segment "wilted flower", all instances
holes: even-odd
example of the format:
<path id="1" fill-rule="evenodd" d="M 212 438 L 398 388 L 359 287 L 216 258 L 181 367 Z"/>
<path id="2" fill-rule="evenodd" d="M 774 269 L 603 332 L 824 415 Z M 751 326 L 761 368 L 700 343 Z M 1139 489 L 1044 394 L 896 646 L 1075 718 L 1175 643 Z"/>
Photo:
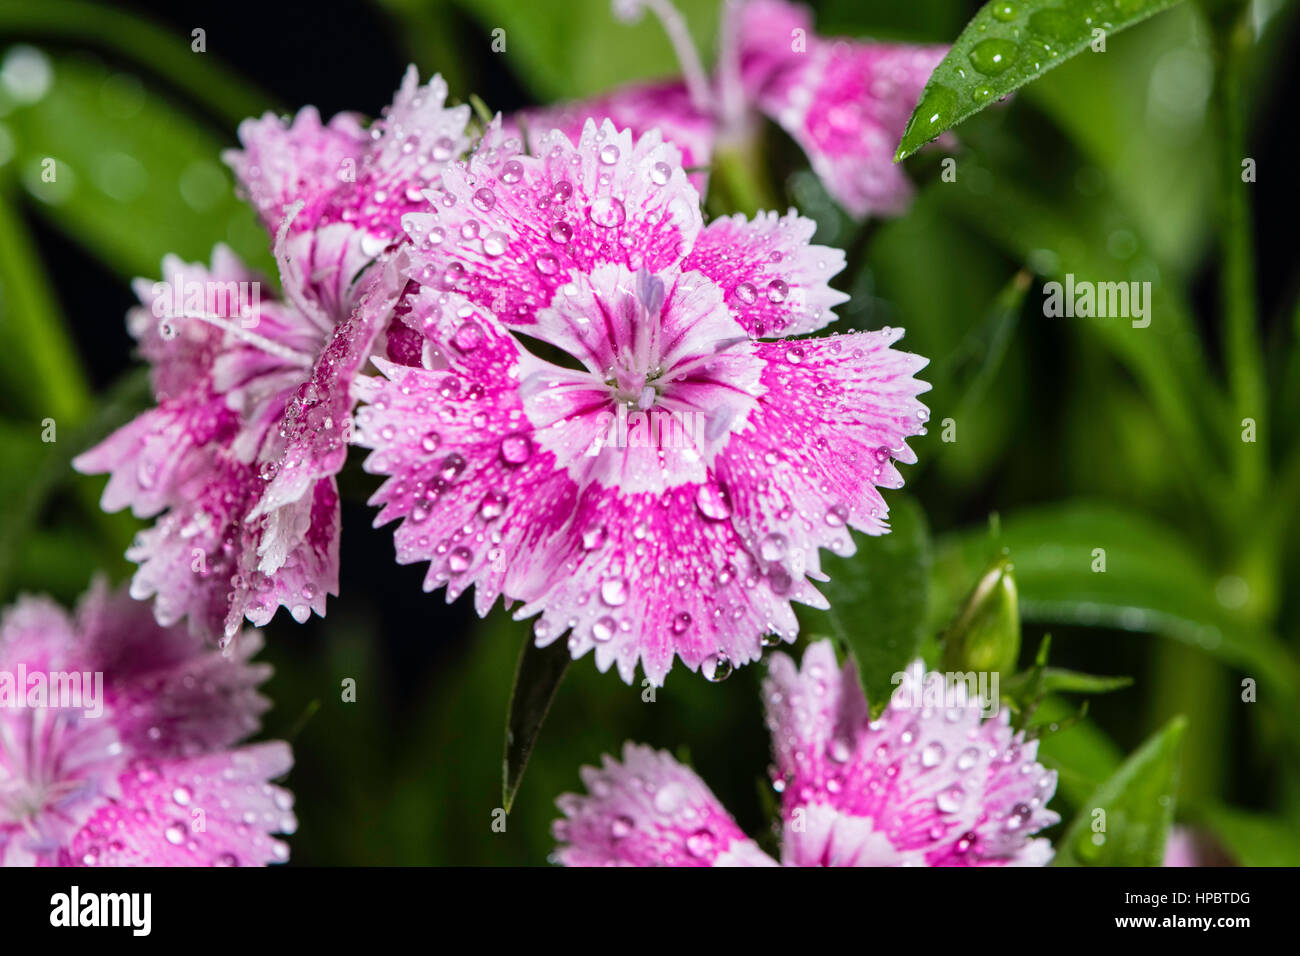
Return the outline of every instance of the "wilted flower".
<path id="1" fill-rule="evenodd" d="M 285 774 L 293 763 L 288 745 L 279 741 L 236 747 L 256 729 L 267 702 L 255 690 L 269 674 L 269 667 L 248 662 L 261 644 L 255 633 L 246 635 L 236 652 L 224 657 L 184 628 L 161 628 L 145 605 L 109 591 L 101 581 L 84 597 L 74 618 L 45 598 L 24 597 L 0 619 L 0 863 L 7 865 L 256 865 L 287 860 L 288 847 L 270 834 L 295 831 L 291 793 L 269 782 Z"/>
<path id="2" fill-rule="evenodd" d="M 781 864 L 809 866 L 882 866 L 1045 865 L 1053 855 L 1048 840 L 1030 837 L 1059 819 L 1046 805 L 1055 791 L 1056 775 L 1035 762 L 1037 743 L 1010 729 L 1006 709 L 983 721 L 979 699 L 965 697 L 963 685 L 953 685 L 950 707 L 916 708 L 914 699 L 927 674 L 918 660 L 879 719 L 872 722 L 854 665 L 838 666 L 829 640 L 808 647 L 800 669 L 783 653 L 774 654 L 763 692 L 775 757 L 772 781 L 782 798 Z M 776 864 L 737 825 L 697 775 L 665 753 L 628 743 L 621 763 L 606 756 L 602 767 L 581 769 L 588 795 L 565 794 L 557 802 L 565 816 L 554 824 L 558 860 L 567 865 L 759 866 Z"/>
<path id="3" fill-rule="evenodd" d="M 849 528 L 884 533 L 886 506 L 875 486 L 898 487 L 903 482 L 890 460 L 915 461 L 905 439 L 920 432 L 927 414 L 915 396 L 928 387 L 911 376 L 926 361 L 891 349 L 901 329 L 803 340 L 784 338 L 822 328 L 845 296 L 826 284 L 844 265 L 842 252 L 810 244 L 814 224 L 794 214 L 722 218 L 705 227 L 677 150 L 654 131 L 638 139 L 607 122 L 588 123 L 577 146 L 556 130 L 540 141 L 536 156 L 500 156 L 448 169 L 433 212 L 406 217 L 419 292 L 406 318 L 424 334 L 421 368 L 377 362 L 386 377 L 360 386 L 371 406 L 358 412 L 358 443 L 374 449 L 366 469 L 391 476 L 374 497 L 380 522 L 403 518 L 396 534 L 399 562 L 431 561 L 425 588 L 447 587 L 448 600 L 477 583 L 476 606 L 484 615 L 499 594 L 526 602 L 516 616 L 541 615 L 534 632 L 542 645 L 567 632 L 575 656 L 593 649 L 601 671 L 614 664 L 629 682 L 639 659 L 650 682 L 661 683 L 675 656 L 712 677 L 760 656 L 763 640 L 793 639 L 797 626 L 790 601 L 826 606 L 806 578 L 821 576 L 818 548 L 852 554 Z"/>
<path id="4" fill-rule="evenodd" d="M 515 120 L 526 129 L 561 129 L 576 139 L 586 118 L 608 119 L 638 135 L 656 127 L 682 151 L 687 167 L 708 166 L 716 149 L 730 148 L 751 139 L 757 112 L 774 119 L 804 150 L 829 194 L 855 217 L 897 215 L 905 209 L 913 189 L 893 158 L 897 143 L 931 73 L 947 53 L 948 46 L 872 43 L 815 35 L 809 9 L 779 0 L 723 0 L 716 70 L 707 74 L 681 18 L 668 0 L 615 0 L 614 8 L 627 19 L 639 17 L 645 8 L 660 17 L 682 64 L 683 76 L 680 81 L 630 86 L 595 99 L 523 111 Z M 703 174 L 695 175 L 695 184 L 703 189 Z"/>

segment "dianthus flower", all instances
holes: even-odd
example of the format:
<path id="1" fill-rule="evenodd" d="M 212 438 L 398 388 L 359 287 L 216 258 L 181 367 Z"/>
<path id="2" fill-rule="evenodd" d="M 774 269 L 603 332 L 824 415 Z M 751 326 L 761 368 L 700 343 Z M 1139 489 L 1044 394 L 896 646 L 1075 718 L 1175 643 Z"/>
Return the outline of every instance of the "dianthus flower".
<path id="1" fill-rule="evenodd" d="M 365 468 L 390 477 L 371 500 L 383 506 L 376 523 L 402 519 L 395 533 L 399 562 L 429 561 L 426 590 L 445 586 L 449 601 L 476 584 L 475 607 L 484 615 L 499 595 L 524 602 L 517 617 L 540 615 L 533 629 L 540 645 L 566 634 L 574 656 L 594 650 L 596 664 L 631 681 L 638 661 L 652 684 L 661 684 L 675 657 L 713 678 L 760 655 L 763 644 L 796 636 L 792 601 L 826 606 L 808 578 L 823 579 L 818 549 L 853 554 L 850 527 L 875 535 L 887 531 L 885 502 L 877 488 L 903 484 L 891 460 L 915 461 L 905 439 L 922 431 L 927 412 L 915 396 L 928 387 L 911 376 L 926 360 L 891 349 L 901 329 L 796 339 L 828 324 L 845 296 L 827 283 L 845 264 L 842 252 L 812 244 L 813 223 L 793 213 L 719 218 L 706 226 L 677 149 L 653 130 L 638 139 L 608 122 L 588 122 L 577 144 L 556 130 L 537 140 L 536 155 L 512 155 L 494 147 L 446 170 L 429 212 L 408 214 L 412 279 L 421 285 L 404 320 L 424 337 L 417 368 L 377 359 L 383 378 L 362 379 L 357 443 L 373 449 Z"/>
<path id="2" fill-rule="evenodd" d="M 255 689 L 269 675 L 269 667 L 248 662 L 261 643 L 256 633 L 246 634 L 236 651 L 224 656 L 186 629 L 159 627 L 146 606 L 97 582 L 83 599 L 74 617 L 46 598 L 23 597 L 0 618 L 0 865 L 259 865 L 287 860 L 289 847 L 271 834 L 295 831 L 291 793 L 269 781 L 286 774 L 293 762 L 288 744 L 280 741 L 236 746 L 257 729 L 267 703 Z"/>
<path id="3" fill-rule="evenodd" d="M 337 594 L 340 520 L 335 477 L 347 454 L 353 404 L 350 385 L 381 340 L 406 284 L 398 272 L 404 241 L 399 218 L 426 203 L 422 194 L 467 146 L 468 107 L 445 107 L 446 88 L 440 77 L 421 87 L 412 67 L 385 116 L 367 129 L 350 113 L 323 124 L 314 108 L 305 108 L 288 125 L 272 114 L 240 125 L 244 149 L 227 154 L 244 191 L 273 235 L 283 297 L 261 296 L 261 282 L 227 250 L 218 246 L 210 269 L 167 258 L 162 282 L 136 281 L 141 305 L 128 316 L 129 329 L 152 368 L 156 405 L 74 461 L 81 472 L 111 474 L 103 499 L 106 511 L 129 507 L 140 517 L 160 516 L 155 526 L 141 533 L 127 555 L 140 565 L 132 583 L 133 597 L 154 598 L 157 620 L 167 626 L 186 616 L 197 631 L 228 640 L 246 619 L 263 626 L 282 605 L 299 621 L 325 612 L 326 594 Z"/>
<path id="4" fill-rule="evenodd" d="M 1053 855 L 1048 840 L 1030 837 L 1060 818 L 1045 806 L 1055 792 L 1056 774 L 1036 763 L 1037 742 L 1011 730 L 1006 709 L 985 721 L 982 703 L 959 684 L 947 688 L 945 706 L 925 706 L 923 686 L 940 675 L 927 675 L 919 660 L 907 672 L 881 717 L 873 722 L 853 664 L 838 667 L 830 641 L 810 645 L 799 668 L 785 654 L 775 653 L 762 690 L 774 749 L 773 785 L 782 795 L 781 864 L 795 866 L 900 866 L 1045 865 Z M 556 801 L 565 816 L 554 824 L 558 861 L 568 865 L 765 866 L 777 863 L 748 838 L 697 775 L 666 753 L 628 743 L 621 762 L 606 757 L 601 768 L 581 768 L 587 795 L 565 794 Z"/>

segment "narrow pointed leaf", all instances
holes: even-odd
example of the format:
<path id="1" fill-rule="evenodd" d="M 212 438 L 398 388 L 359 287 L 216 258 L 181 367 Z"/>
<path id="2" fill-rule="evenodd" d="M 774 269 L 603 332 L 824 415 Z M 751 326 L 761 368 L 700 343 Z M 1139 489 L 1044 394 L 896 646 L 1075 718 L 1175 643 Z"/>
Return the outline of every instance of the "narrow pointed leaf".
<path id="1" fill-rule="evenodd" d="M 1081 52 L 1101 49 L 1113 34 L 1175 4 L 1180 0 L 993 0 L 980 9 L 932 75 L 907 126 L 896 154 L 896 161 L 906 158 L 952 127 Z"/>
<path id="2" fill-rule="evenodd" d="M 539 736 L 542 725 L 571 661 L 566 644 L 562 640 L 540 649 L 534 643 L 531 630 L 520 655 L 507 716 L 503 773 L 503 807 L 509 813 L 521 783 L 528 760 Z"/>
<path id="3" fill-rule="evenodd" d="M 1163 859 L 1166 837 L 1173 818 L 1178 784 L 1181 742 L 1186 728 L 1186 718 L 1174 719 L 1130 756 L 1113 776 L 1103 783 L 1084 804 L 1058 845 L 1055 864 L 1065 866 L 1160 866 Z"/>

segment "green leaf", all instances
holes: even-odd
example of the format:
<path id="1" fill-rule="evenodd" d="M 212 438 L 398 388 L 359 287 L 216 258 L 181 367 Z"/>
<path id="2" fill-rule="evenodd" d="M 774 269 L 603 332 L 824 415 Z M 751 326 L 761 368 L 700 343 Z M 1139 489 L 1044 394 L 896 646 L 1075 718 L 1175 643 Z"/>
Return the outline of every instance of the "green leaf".
<path id="1" fill-rule="evenodd" d="M 83 418 L 91 406 L 88 384 L 53 291 L 40 263 L 36 248 L 12 202 L 10 189 L 0 190 L 0 334 L 6 346 L 0 353 L 0 395 L 36 421 L 50 417 L 60 424 L 72 425 Z M 29 436 L 34 440 L 40 433 L 34 426 Z"/>
<path id="2" fill-rule="evenodd" d="M 94 415 L 85 422 L 55 431 L 56 442 L 41 442 L 41 426 L 36 422 L 19 426 L 0 425 L 0 445 L 21 470 L 10 473 L 19 478 L 16 489 L 0 499 L 0 599 L 9 594 L 20 570 L 28 574 L 20 583 L 48 588 L 39 575 L 33 576 L 34 551 L 52 558 L 42 566 L 62 570 L 78 566 L 79 588 L 84 586 L 89 575 L 83 567 L 90 556 L 86 524 L 99 532 L 100 542 L 109 553 L 98 555 L 101 569 L 121 565 L 120 553 L 139 523 L 128 513 L 105 514 L 97 504 L 103 479 L 77 475 L 71 468 L 72 459 L 131 418 L 146 403 L 150 389 L 146 370 L 140 367 L 126 374 L 99 398 Z M 35 531 L 52 495 L 70 483 L 88 520 L 80 523 L 77 539 L 64 535 L 61 546 L 50 540 L 49 532 L 39 535 Z M 65 553 L 74 553 L 80 560 L 70 565 L 60 557 Z"/>
<path id="3" fill-rule="evenodd" d="M 225 143 L 140 84 L 134 77 L 81 58 L 54 59 L 52 84 L 40 100 L 15 107 L 4 120 L 15 141 L 14 163 L 38 210 L 123 277 L 157 275 L 162 256 L 172 252 L 189 261 L 208 261 L 214 243 L 224 240 L 253 266 L 275 275 L 265 231 L 259 227 L 251 208 L 236 198 L 231 177 L 219 160 Z"/>
<path id="4" fill-rule="evenodd" d="M 1206 504 L 1223 499 L 1212 495 L 1205 477 L 1223 469 L 1220 438 L 1227 411 L 1177 274 L 1161 271 L 1146 242 L 1111 194 L 1104 191 L 1087 197 L 1061 190 L 1058 183 L 1078 173 L 1032 163 L 1010 162 L 980 170 L 974 158 L 965 162 L 966 175 L 940 192 L 949 210 L 1042 276 L 1063 283 L 1071 273 L 1077 282 L 1144 281 L 1156 274 L 1148 311 L 1149 327 L 1133 327 L 1132 322 L 1081 318 L 1069 324 L 1070 332 L 1101 343 L 1133 376 L 1167 433 L 1163 442 L 1167 458 L 1182 464 L 1189 493 L 1201 495 Z M 1132 254 L 1122 259 L 1109 240 L 1123 224 L 1134 243 Z"/>
<path id="5" fill-rule="evenodd" d="M 906 158 L 950 128 L 1091 46 L 1100 30 L 1106 38 L 1179 2 L 1173 0 L 995 0 L 980 9 L 933 73 L 909 121 L 896 154 L 896 161 Z"/>
<path id="6" fill-rule="evenodd" d="M 1099 784 L 1114 774 L 1122 762 L 1123 754 L 1113 740 L 1091 719 L 1077 720 L 1057 732 L 1049 732 L 1052 725 L 1063 725 L 1077 713 L 1073 705 L 1059 698 L 1049 696 L 1038 705 L 1032 727 L 1038 735 L 1038 758 L 1044 765 L 1058 772 L 1058 795 L 1076 810 L 1083 807 Z"/>
<path id="7" fill-rule="evenodd" d="M 1115 774 L 1103 783 L 1084 804 L 1058 845 L 1055 864 L 1065 866 L 1158 866 L 1162 864 L 1166 836 L 1173 819 L 1178 781 L 1180 747 L 1186 725 L 1184 718 L 1176 718 L 1153 736 L 1128 758 Z"/>
<path id="8" fill-rule="evenodd" d="M 936 366 L 930 377 L 946 385 L 957 396 L 951 407 L 955 416 L 978 404 L 1000 368 L 1016 326 L 1032 277 L 1028 271 L 1020 270 L 1006 285 L 980 323 L 972 328 L 955 350 Z"/>
<path id="9" fill-rule="evenodd" d="M 1267 866 L 1300 866 L 1300 833 L 1293 822 L 1222 805 L 1212 805 L 1195 810 L 1192 816 L 1195 820 L 1207 824 L 1239 865 L 1250 867 Z"/>
<path id="10" fill-rule="evenodd" d="M 891 533 L 881 536 L 854 536 L 859 549 L 853 557 L 823 556 L 822 568 L 831 580 L 818 586 L 830 603 L 829 611 L 798 608 L 804 631 L 831 634 L 848 646 L 859 665 L 863 686 L 875 714 L 887 703 L 895 686 L 891 678 L 915 658 L 925 633 L 932 559 L 929 534 L 923 513 L 914 500 L 900 495 L 891 500 Z"/>
<path id="11" fill-rule="evenodd" d="M 537 648 L 530 630 L 519 659 L 507 717 L 503 771 L 503 807 L 509 812 L 519 789 L 526 766 L 552 702 L 572 660 L 564 641 L 558 641 L 544 648 Z"/>
<path id="12" fill-rule="evenodd" d="M 1126 41 L 1110 46 L 1102 57 L 1087 55 L 1076 58 L 1025 90 L 1021 96 L 1043 111 L 1095 166 L 1081 177 L 1086 186 L 1104 183 L 1137 225 L 1136 231 L 1158 262 L 1181 273 L 1194 270 L 1204 252 L 1205 235 L 1214 222 L 1206 213 L 1214 177 L 1215 141 L 1208 126 L 1195 113 L 1185 116 L 1171 109 L 1159 95 L 1161 74 L 1169 62 L 1179 62 L 1188 75 L 1180 81 L 1174 107 L 1187 102 L 1184 91 L 1198 84 L 1209 85 L 1211 58 L 1192 53 L 1203 46 L 1204 20 L 1192 4 L 1185 4 L 1141 25 Z M 1150 96 L 1136 97 L 1129 94 L 1134 89 L 1152 90 Z"/>
<path id="13" fill-rule="evenodd" d="M 1127 688 L 1133 684 L 1133 678 L 1126 676 L 1100 676 L 1064 669 L 1047 667 L 1043 669 L 1041 677 L 1042 688 L 1049 692 L 1059 692 L 1093 694 L 1107 693 Z"/>

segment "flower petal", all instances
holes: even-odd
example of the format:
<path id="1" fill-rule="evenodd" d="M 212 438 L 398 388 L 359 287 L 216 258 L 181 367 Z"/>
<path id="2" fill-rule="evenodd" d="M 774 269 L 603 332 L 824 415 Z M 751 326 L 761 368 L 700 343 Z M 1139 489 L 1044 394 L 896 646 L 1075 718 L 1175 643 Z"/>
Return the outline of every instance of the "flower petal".
<path id="1" fill-rule="evenodd" d="M 475 304 L 492 310 L 506 326 L 524 328 L 537 322 L 537 311 L 549 305 L 573 272 L 589 272 L 596 264 L 610 262 L 657 272 L 676 262 L 702 228 L 698 196 L 681 168 L 679 151 L 654 129 L 639 139 L 607 120 L 599 126 L 588 120 L 576 147 L 561 131 L 551 131 L 536 145 L 537 157 L 520 155 L 495 168 L 476 154 L 465 167 L 453 166 L 443 174 L 444 193 L 429 213 L 408 215 L 403 221 L 412 240 L 417 280 L 424 285 L 462 292 Z"/>
<path id="2" fill-rule="evenodd" d="M 916 461 L 905 439 L 922 432 L 928 412 L 915 396 L 930 386 L 911 377 L 927 360 L 889 348 L 903 334 L 901 329 L 812 339 L 757 343 L 756 350 L 765 363 L 762 379 L 763 391 L 745 429 L 737 433 L 715 463 L 716 476 L 729 495 L 740 526 L 754 530 L 754 550 L 770 560 L 783 562 L 791 574 L 821 576 L 819 547 L 847 557 L 856 551 L 848 527 L 874 534 L 886 533 L 887 505 L 876 487 L 897 488 L 904 482 L 890 460 Z"/>
<path id="3" fill-rule="evenodd" d="M 409 315 L 424 325 L 429 359 L 442 368 L 408 368 L 375 358 L 384 379 L 366 379 L 359 388 L 368 405 L 357 413 L 356 443 L 375 450 L 364 463 L 368 472 L 391 475 L 370 500 L 382 507 L 375 524 L 404 519 L 394 534 L 399 564 L 429 560 L 426 591 L 445 585 L 449 602 L 476 583 L 476 609 L 484 615 L 503 591 L 511 598 L 537 593 L 555 569 L 547 542 L 569 521 L 577 491 L 572 481 L 556 465 L 554 455 L 536 446 L 517 391 L 518 346 L 490 314 L 474 308 L 461 296 L 422 289 Z"/>
<path id="4" fill-rule="evenodd" d="M 628 743 L 621 763 L 606 755 L 601 768 L 582 767 L 582 776 L 589 795 L 565 794 L 556 801 L 565 816 L 554 824 L 554 835 L 561 844 L 555 857 L 567 866 L 671 866 L 774 865 L 772 861 L 749 840 L 697 775 L 664 752 Z"/>
<path id="5" fill-rule="evenodd" d="M 638 138 L 652 129 L 658 129 L 666 140 L 681 151 L 683 165 L 688 169 L 707 166 L 712 156 L 716 130 L 715 119 L 696 108 L 684 83 L 675 82 L 630 86 L 615 91 L 606 96 L 523 111 L 511 118 L 511 127 L 527 132 L 530 140 L 539 141 L 551 130 L 560 130 L 572 141 L 578 140 L 588 119 L 601 123 L 608 119 L 619 129 L 628 129 Z M 704 193 L 707 172 L 689 173 L 691 182 L 699 192 Z"/>
<path id="6" fill-rule="evenodd" d="M 260 118 L 243 120 L 237 133 L 244 149 L 226 151 L 222 157 L 234 171 L 242 189 L 258 212 L 267 228 L 274 231 L 282 220 L 286 206 L 301 201 L 313 209 L 306 217 L 314 221 L 322 206 L 362 159 L 367 141 L 366 135 L 356 114 L 342 113 L 324 125 L 316 108 L 308 105 L 287 125 L 277 116 L 268 112 Z"/>
<path id="7" fill-rule="evenodd" d="M 829 280 L 843 269 L 846 260 L 842 250 L 811 244 L 816 224 L 791 210 L 783 217 L 774 212 L 761 212 L 751 221 L 740 214 L 716 219 L 704 230 L 681 266 L 685 270 L 698 270 L 719 286 L 734 317 L 754 337 L 795 335 L 818 330 L 836 319 L 833 309 L 850 298 L 829 286 Z"/>
<path id="8" fill-rule="evenodd" d="M 278 741 L 200 756 L 155 762 L 139 760 L 120 780 L 122 795 L 101 807 L 72 839 L 63 861 L 67 865 L 134 866 L 255 866 L 287 861 L 288 846 L 269 834 L 296 831 L 290 792 L 267 781 L 286 773 L 293 764 L 288 745 Z"/>

